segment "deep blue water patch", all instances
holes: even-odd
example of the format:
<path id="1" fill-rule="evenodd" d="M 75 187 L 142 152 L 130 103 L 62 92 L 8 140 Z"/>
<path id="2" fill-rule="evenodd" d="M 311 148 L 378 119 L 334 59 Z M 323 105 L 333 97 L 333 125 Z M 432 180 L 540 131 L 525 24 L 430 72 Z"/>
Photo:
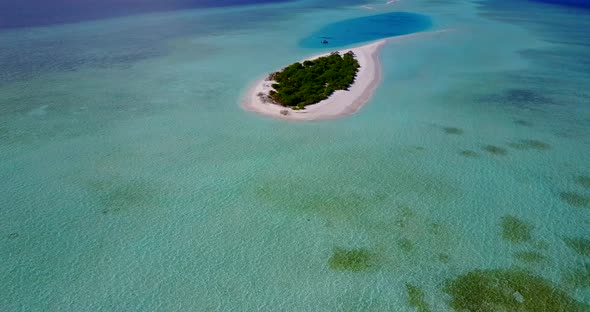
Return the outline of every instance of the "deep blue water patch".
<path id="1" fill-rule="evenodd" d="M 558 5 L 567 6 L 586 9 L 590 9 L 590 0 L 531 0 L 535 2 L 540 2 Z"/>
<path id="2" fill-rule="evenodd" d="M 335 23 L 329 24 L 300 41 L 300 46 L 307 48 L 316 48 L 339 47 L 390 37 L 409 34 L 426 30 L 432 27 L 432 22 L 429 16 L 414 13 L 404 12 L 393 12 L 382 14 L 362 17 L 340 21 Z"/>
<path id="3" fill-rule="evenodd" d="M 140 1 L 118 0 L 103 0 L 99 1 L 89 0 L 0 0 L 0 29 L 7 28 L 29 27 L 78 22 L 136 14 L 187 9 L 197 8 L 220 7 L 294 1 L 292 0 L 144 0 Z"/>
<path id="4" fill-rule="evenodd" d="M 204 38 L 217 35 L 221 33 L 228 34 L 238 31 L 254 31 L 263 25 L 267 25 L 286 18 L 292 13 L 286 10 L 276 10 L 276 8 L 257 6 L 242 10 L 229 10 L 225 13 L 201 14 L 184 16 L 180 14 L 167 14 L 163 16 L 152 18 L 148 16 L 135 18 L 103 20 L 99 22 L 62 25 L 51 28 L 0 30 L 0 86 L 37 77 L 48 73 L 77 71 L 86 68 L 119 68 L 133 66 L 133 64 L 150 58 L 161 57 L 173 52 L 173 47 L 167 43 L 188 36 Z M 192 58 L 198 58 L 211 56 L 219 46 L 204 42 L 197 44 L 191 42 Z"/>

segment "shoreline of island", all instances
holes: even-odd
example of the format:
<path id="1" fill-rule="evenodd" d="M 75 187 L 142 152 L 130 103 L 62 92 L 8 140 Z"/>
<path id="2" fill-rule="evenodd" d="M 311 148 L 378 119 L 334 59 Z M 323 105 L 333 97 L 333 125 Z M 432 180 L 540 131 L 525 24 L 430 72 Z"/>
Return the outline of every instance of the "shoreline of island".
<path id="1" fill-rule="evenodd" d="M 363 106 L 369 102 L 380 82 L 382 77 L 381 63 L 379 57 L 379 53 L 382 47 L 391 40 L 398 40 L 423 35 L 444 33 L 455 29 L 443 29 L 434 31 L 423 32 L 381 39 L 361 46 L 335 51 L 341 54 L 352 51 L 355 55 L 360 67 L 355 80 L 348 90 L 337 90 L 328 98 L 317 103 L 305 106 L 304 110 L 296 110 L 263 100 L 260 94 L 267 94 L 272 88 L 271 86 L 273 82 L 268 80 L 268 75 L 258 80 L 250 86 L 241 99 L 241 106 L 246 110 L 268 117 L 285 120 L 302 121 L 324 120 L 344 117 L 358 112 Z M 302 61 L 316 59 L 330 54 L 331 52 L 313 56 Z"/>
<path id="2" fill-rule="evenodd" d="M 360 67 L 355 80 L 348 90 L 337 90 L 328 98 L 312 105 L 308 105 L 302 110 L 296 110 L 263 100 L 259 94 L 267 94 L 272 88 L 271 86 L 272 82 L 268 81 L 266 77 L 258 80 L 248 90 L 242 101 L 242 107 L 247 110 L 269 117 L 280 119 L 302 121 L 333 119 L 349 115 L 355 113 L 365 104 L 369 101 L 381 79 L 381 64 L 378 56 L 379 50 L 383 47 L 387 40 L 383 39 L 371 43 L 356 47 L 336 51 L 341 54 L 351 51 L 355 54 L 355 58 L 358 62 Z M 302 61 L 316 59 L 330 54 L 331 52 L 313 56 Z"/>

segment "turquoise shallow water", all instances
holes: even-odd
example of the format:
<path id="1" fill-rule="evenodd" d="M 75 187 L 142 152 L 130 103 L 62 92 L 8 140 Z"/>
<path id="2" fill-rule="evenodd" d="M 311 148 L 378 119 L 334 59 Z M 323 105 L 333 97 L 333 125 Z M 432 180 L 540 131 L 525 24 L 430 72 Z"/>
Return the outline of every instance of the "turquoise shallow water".
<path id="1" fill-rule="evenodd" d="M 413 311 L 405 285 L 410 283 L 424 290 L 424 300 L 432 311 L 452 311 L 442 284 L 474 269 L 521 268 L 546 279 L 580 302 L 590 303 L 587 269 L 588 256 L 567 245 L 567 238 L 590 238 L 589 189 L 583 177 L 590 177 L 590 120 L 588 12 L 546 4 L 521 1 L 469 2 L 403 1 L 390 6 L 372 2 L 373 11 L 351 4 L 333 7 L 308 1 L 269 5 L 178 11 L 60 26 L 4 31 L 0 33 L 0 188 L 0 283 L 0 305 L 3 311 L 256 311 Z M 449 30 L 393 40 L 381 51 L 384 78 L 373 99 L 357 114 L 337 120 L 303 123 L 272 120 L 241 110 L 238 101 L 250 82 L 265 73 L 318 52 L 299 46 L 299 42 L 325 26 L 339 21 L 393 11 L 413 12 L 432 17 L 432 30 Z M 338 270 L 334 259 L 340 250 L 357 250 L 366 256 L 368 268 Z M 521 220 L 529 235 L 502 235 L 510 216 Z M 523 251 L 536 252 L 544 258 L 535 263 L 516 256 Z"/>

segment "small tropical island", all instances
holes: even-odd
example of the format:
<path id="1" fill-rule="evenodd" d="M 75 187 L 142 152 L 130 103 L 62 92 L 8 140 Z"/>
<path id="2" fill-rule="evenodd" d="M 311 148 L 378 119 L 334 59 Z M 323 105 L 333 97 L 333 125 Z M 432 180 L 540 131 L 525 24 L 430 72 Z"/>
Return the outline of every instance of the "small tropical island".
<path id="1" fill-rule="evenodd" d="M 360 66 L 352 51 L 348 51 L 342 55 L 338 52 L 334 52 L 327 56 L 320 57 L 313 60 L 307 60 L 302 63 L 298 62 L 292 64 L 283 69 L 282 71 L 271 73 L 267 80 L 277 82 L 271 85 L 274 90 L 270 90 L 268 95 L 262 93 L 258 94 L 265 100 L 269 100 L 277 104 L 289 107 L 295 110 L 303 109 L 308 105 L 314 104 L 326 99 L 330 96 L 337 90 L 347 90 L 353 84 Z"/>
<path id="2" fill-rule="evenodd" d="M 256 82 L 248 91 L 243 99 L 242 104 L 245 109 L 269 117 L 291 120 L 312 120 L 331 119 L 353 114 L 369 101 L 381 78 L 381 69 L 377 54 L 387 40 L 380 40 L 362 46 L 315 56 L 300 62 L 296 62 L 278 71 L 270 73 L 267 77 Z"/>

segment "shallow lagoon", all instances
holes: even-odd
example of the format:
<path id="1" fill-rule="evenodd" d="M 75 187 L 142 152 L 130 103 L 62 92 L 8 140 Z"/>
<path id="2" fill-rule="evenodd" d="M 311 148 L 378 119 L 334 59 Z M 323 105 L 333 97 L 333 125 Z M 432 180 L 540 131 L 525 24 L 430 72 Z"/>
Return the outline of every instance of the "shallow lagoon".
<path id="1" fill-rule="evenodd" d="M 409 34 L 429 29 L 432 25 L 430 17 L 419 14 L 404 12 L 392 12 L 382 14 L 366 16 L 340 21 L 326 25 L 300 41 L 300 45 L 305 48 L 324 48 L 348 46 L 365 42 L 391 37 Z"/>

